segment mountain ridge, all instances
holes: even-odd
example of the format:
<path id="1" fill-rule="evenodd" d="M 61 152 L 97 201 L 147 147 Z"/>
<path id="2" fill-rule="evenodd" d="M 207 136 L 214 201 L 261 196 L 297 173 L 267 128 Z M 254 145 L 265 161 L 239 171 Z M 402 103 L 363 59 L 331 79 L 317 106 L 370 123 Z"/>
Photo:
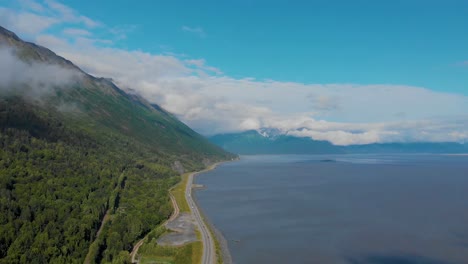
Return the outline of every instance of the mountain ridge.
<path id="1" fill-rule="evenodd" d="M 182 130 L 187 136 L 196 138 L 210 144 L 200 135 L 178 120 L 174 115 L 170 114 L 161 107 L 155 104 L 151 104 L 142 97 L 135 93 L 130 94 L 121 89 L 110 80 L 107 78 L 103 78 L 95 77 L 85 72 L 68 60 L 55 54 L 54 52 L 48 49 L 30 42 L 23 42 L 17 35 L 12 32 L 0 27 L 0 32 L 4 32 L 0 36 L 0 45 L 8 43 L 17 50 L 18 56 L 31 62 L 38 61 L 45 62 L 49 64 L 56 64 L 79 71 L 79 73 L 83 74 L 82 79 L 79 79 L 77 86 L 85 87 L 87 90 L 92 91 L 109 93 L 115 96 L 122 96 L 126 98 L 132 103 L 139 105 L 154 113 L 158 114 L 163 120 L 174 122 L 178 122 L 176 129 Z M 73 93 L 73 96 L 83 97 L 83 94 L 77 94 L 72 87 L 67 89 Z M 103 110 L 99 107 L 95 107 L 94 111 L 98 111 Z M 105 115 L 108 113 L 99 113 Z"/>
<path id="2" fill-rule="evenodd" d="M 168 192 L 169 188 L 180 180 L 180 173 L 199 170 L 213 162 L 232 159 L 236 156 L 214 145 L 162 108 L 147 101 L 137 94 L 130 94 L 121 89 L 110 80 L 89 75 L 71 62 L 42 46 L 23 41 L 14 33 L 0 26 L 0 48 L 7 51 L 0 53 L 4 77 L 0 79 L 0 182 L 0 263 L 82 263 L 88 254 L 91 263 L 128 263 L 130 252 L 134 244 L 170 216 L 172 210 Z M 97 232 L 106 214 L 111 220 L 105 223 L 99 236 Z"/>

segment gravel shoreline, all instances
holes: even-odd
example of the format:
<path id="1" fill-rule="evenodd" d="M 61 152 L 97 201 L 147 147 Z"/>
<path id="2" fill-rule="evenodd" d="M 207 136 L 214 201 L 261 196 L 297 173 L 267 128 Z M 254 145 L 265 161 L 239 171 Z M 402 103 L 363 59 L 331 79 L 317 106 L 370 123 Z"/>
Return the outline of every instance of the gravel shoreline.
<path id="1" fill-rule="evenodd" d="M 167 229 L 172 231 L 158 238 L 157 241 L 158 245 L 167 246 L 180 246 L 197 241 L 197 236 L 195 232 L 196 227 L 193 219 L 190 213 L 182 212 L 176 218 L 171 221 L 167 222 L 165 225 Z"/>

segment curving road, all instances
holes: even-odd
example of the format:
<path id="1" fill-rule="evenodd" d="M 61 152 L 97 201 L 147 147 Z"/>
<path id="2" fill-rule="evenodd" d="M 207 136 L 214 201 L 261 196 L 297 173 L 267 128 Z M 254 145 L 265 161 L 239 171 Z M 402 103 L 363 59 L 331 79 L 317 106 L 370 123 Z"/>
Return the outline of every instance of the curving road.
<path id="1" fill-rule="evenodd" d="M 199 231 L 200 230 L 203 246 L 203 250 L 201 264 L 212 264 L 216 263 L 216 256 L 214 240 L 203 219 L 196 204 L 193 200 L 191 195 L 193 180 L 193 176 L 200 172 L 189 173 L 188 177 L 185 192 L 185 198 L 189 206 L 193 216 L 193 218 L 197 223 Z M 170 221 L 174 220 L 178 215 L 180 211 L 176 201 L 173 195 L 169 191 L 169 195 L 173 205 L 174 211 L 170 218 L 164 223 L 164 225 Z M 144 243 L 145 237 L 138 242 L 134 247 L 130 254 L 132 263 L 140 263 L 136 256 L 140 246 Z"/>
<path id="2" fill-rule="evenodd" d="M 212 264 L 216 263 L 216 259 L 215 246 L 213 238 L 204 221 L 195 202 L 193 201 L 191 193 L 192 189 L 193 177 L 196 173 L 191 173 L 188 177 L 185 193 L 185 197 L 191 209 L 193 216 L 196 221 L 200 231 L 203 245 L 202 264 Z"/>
<path id="3" fill-rule="evenodd" d="M 169 196 L 171 200 L 174 210 L 170 218 L 166 220 L 163 224 L 164 225 L 165 225 L 169 222 L 174 220 L 179 214 L 180 210 L 174 197 L 171 192 L 170 190 L 169 192 Z M 139 263 L 139 260 L 136 258 L 137 254 L 138 251 L 140 247 L 144 242 L 146 238 L 146 236 L 138 242 L 134 247 L 131 253 L 130 254 L 131 259 L 131 263 Z"/>

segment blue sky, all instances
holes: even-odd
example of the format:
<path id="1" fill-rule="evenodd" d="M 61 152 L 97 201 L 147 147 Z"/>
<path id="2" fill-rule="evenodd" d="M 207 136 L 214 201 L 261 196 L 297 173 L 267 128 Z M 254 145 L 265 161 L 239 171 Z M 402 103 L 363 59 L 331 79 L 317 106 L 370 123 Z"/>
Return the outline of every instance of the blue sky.
<path id="1" fill-rule="evenodd" d="M 0 5 L 0 24 L 18 33 L 20 37 L 48 47 L 94 75 L 113 78 L 122 88 L 136 91 L 150 101 L 162 105 L 204 135 L 265 127 L 277 128 L 288 134 L 326 140 L 342 145 L 400 141 L 450 141 L 465 142 L 468 138 L 468 0 L 422 1 L 246 1 L 111 1 L 1 0 Z"/>
<path id="2" fill-rule="evenodd" d="M 228 75 L 235 77 L 249 77 L 308 83 L 321 83 L 402 84 L 420 86 L 443 91 L 451 91 L 468 94 L 468 69 L 460 64 L 468 59 L 468 1 L 417 0 L 401 1 L 185 1 L 134 1 L 102 1 L 66 1 L 70 6 L 91 17 L 107 24 L 133 26 L 134 30 L 121 46 L 153 52 L 169 51 L 202 58 Z M 183 26 L 203 30 L 203 36 L 181 30 Z"/>

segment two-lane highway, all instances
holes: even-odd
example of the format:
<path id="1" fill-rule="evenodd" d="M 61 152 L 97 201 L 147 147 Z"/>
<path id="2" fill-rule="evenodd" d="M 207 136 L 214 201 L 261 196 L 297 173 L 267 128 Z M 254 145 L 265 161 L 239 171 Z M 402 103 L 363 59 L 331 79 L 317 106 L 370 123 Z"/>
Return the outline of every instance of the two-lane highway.
<path id="1" fill-rule="evenodd" d="M 192 189 L 193 177 L 196 173 L 191 173 L 188 177 L 187 183 L 186 185 L 185 196 L 194 218 L 196 221 L 200 231 L 203 245 L 202 264 L 214 264 L 216 261 L 215 247 L 213 238 L 204 221 L 196 204 L 192 198 Z"/>

